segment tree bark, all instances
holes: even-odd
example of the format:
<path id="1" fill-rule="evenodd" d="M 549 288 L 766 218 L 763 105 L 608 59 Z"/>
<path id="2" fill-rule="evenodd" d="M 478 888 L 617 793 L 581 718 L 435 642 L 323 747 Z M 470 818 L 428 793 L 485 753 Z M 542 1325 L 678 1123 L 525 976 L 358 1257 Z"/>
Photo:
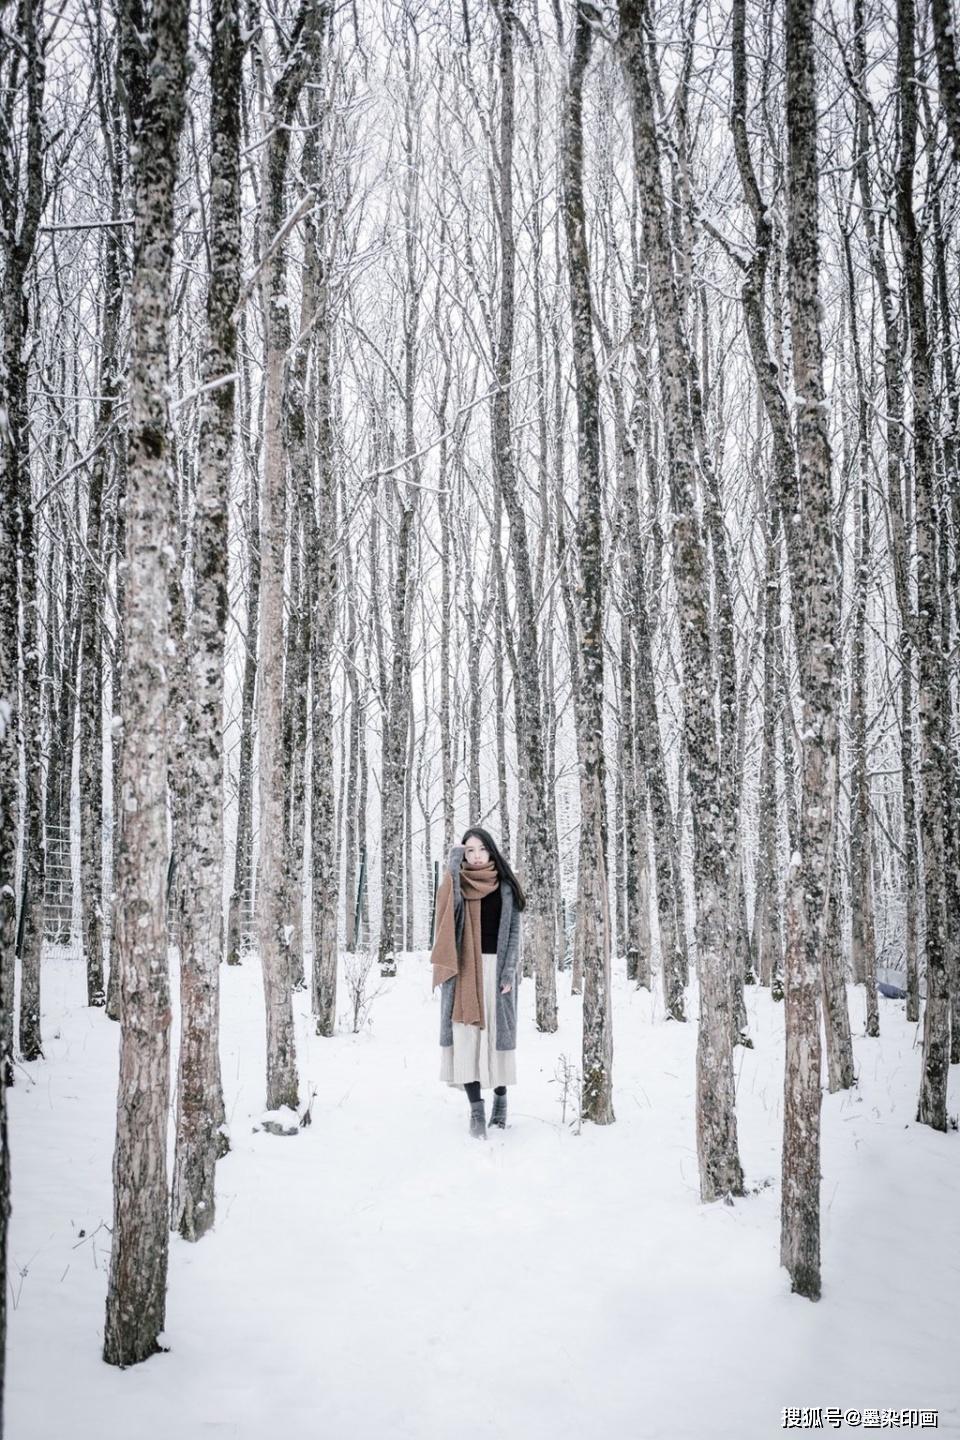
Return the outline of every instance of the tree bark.
<path id="1" fill-rule="evenodd" d="M 571 305 L 578 430 L 578 498 L 577 531 L 578 568 L 577 595 L 580 680 L 576 693 L 581 815 L 580 819 L 577 906 L 582 925 L 584 981 L 581 1114 L 598 1124 L 612 1124 L 612 1021 L 610 987 L 610 921 L 608 896 L 604 734 L 603 580 L 599 413 L 599 385 L 594 346 L 583 181 L 582 89 L 592 43 L 592 30 L 582 11 L 578 8 L 565 96 L 562 141 L 563 211 Z"/>
<path id="2" fill-rule="evenodd" d="M 312 918 L 313 942 L 312 975 L 312 1005 L 318 1035 L 333 1036 L 336 1018 L 338 943 L 337 916 L 339 891 L 336 837 L 334 822 L 332 670 L 333 628 L 337 605 L 336 494 L 334 475 L 331 375 L 330 309 L 323 255 L 324 236 L 322 226 L 316 239 L 314 252 L 319 269 L 315 282 L 322 309 L 314 340 L 314 378 L 311 410 L 317 421 L 316 503 L 311 495 L 309 502 L 319 516 L 317 528 L 316 567 L 312 579 L 314 596 L 311 641 L 312 747 L 311 798 Z"/>
<path id="3" fill-rule="evenodd" d="M 820 1296 L 819 1186 L 820 1174 L 821 1039 L 819 1005 L 824 937 L 832 874 L 836 747 L 836 588 L 832 522 L 831 459 L 824 394 L 822 341 L 820 332 L 817 125 L 813 35 L 813 0 L 788 0 L 786 15 L 786 109 L 788 144 L 788 289 L 798 414 L 796 428 L 800 511 L 790 510 L 795 564 L 791 564 L 791 586 L 801 670 L 803 716 L 802 795 L 799 851 L 790 867 L 785 962 L 785 1017 L 786 1039 L 781 1217 L 781 1262 L 790 1273 L 792 1290 L 814 1300 Z"/>
<path id="4" fill-rule="evenodd" d="M 622 0 L 619 49 L 632 103 L 635 170 L 643 211 L 643 232 L 660 353 L 660 374 L 668 468 L 674 513 L 673 544 L 682 638 L 686 758 L 693 805 L 700 1004 L 697 1056 L 697 1135 L 701 1196 L 706 1201 L 743 1192 L 743 1176 L 738 1152 L 732 1057 L 731 987 L 726 955 L 725 932 L 727 867 L 733 857 L 726 852 L 715 711 L 716 688 L 710 642 L 706 553 L 694 505 L 695 457 L 694 428 L 689 403 L 691 377 L 682 328 L 680 301 L 674 281 L 650 78 L 645 51 L 646 0 Z"/>
<path id="5" fill-rule="evenodd" d="M 557 872 L 547 822 L 537 608 L 534 599 L 526 521 L 517 482 L 512 440 L 512 387 L 515 316 L 515 242 L 513 230 L 514 30 L 516 23 L 513 0 L 498 0 L 499 44 L 498 64 L 501 93 L 497 164 L 500 267 L 499 319 L 494 366 L 497 386 L 493 400 L 493 436 L 495 472 L 509 522 L 510 544 L 516 581 L 517 651 L 519 677 L 518 698 L 523 722 L 517 738 L 520 776 L 523 846 L 518 845 L 528 904 L 525 914 L 524 949 L 534 972 L 536 1024 L 539 1032 L 555 1033 L 557 1025 L 553 888 Z"/>
<path id="6" fill-rule="evenodd" d="M 953 147 L 953 161 L 955 166 L 960 167 L 960 74 L 958 74 L 955 23 L 952 11 L 951 0 L 931 0 L 931 8 L 937 63 L 941 104 Z"/>
<path id="7" fill-rule="evenodd" d="M 648 588 L 646 560 L 641 535 L 636 475 L 633 486 L 627 483 L 625 491 L 625 534 L 632 553 L 632 613 L 636 642 L 635 699 L 638 715 L 638 756 L 645 773 L 653 843 L 656 899 L 661 958 L 661 981 L 666 1015 L 673 1020 L 686 1021 L 684 994 L 688 970 L 679 844 L 670 797 L 666 761 L 657 707 L 657 689 L 653 653 L 655 576 Z M 638 345 L 638 380 L 647 378 L 645 368 L 641 369 Z M 645 428 L 645 443 L 649 450 L 651 443 L 649 428 Z M 652 470 L 652 457 L 646 455 Z"/>
<path id="8" fill-rule="evenodd" d="M 71 944 L 73 896 L 70 810 L 74 733 L 79 685 L 80 621 L 82 582 L 75 586 L 74 546 L 69 535 L 70 518 L 79 530 L 79 515 L 68 518 L 66 505 L 59 501 L 56 524 L 66 535 L 62 545 L 51 544 L 47 552 L 45 581 L 46 609 L 43 624 L 46 636 L 41 695 L 46 697 L 46 715 L 41 722 L 41 746 L 47 753 L 43 830 L 44 867 L 43 938 L 57 945 Z M 64 571 L 62 604 L 54 574 L 55 563 Z M 53 464 L 63 469 L 63 445 L 57 441 Z"/>
<path id="9" fill-rule="evenodd" d="M 167 859 L 166 773 L 167 620 L 173 487 L 165 397 L 168 379 L 168 324 L 178 146 L 185 108 L 188 5 L 182 0 L 158 0 L 152 12 L 149 51 L 149 94 L 138 136 L 132 294 L 126 565 L 123 619 L 126 644 L 122 719 L 125 732 L 117 807 L 123 817 L 116 882 L 116 934 L 121 1002 L 121 1035 L 116 1142 L 113 1166 L 114 1194 L 112 1242 L 103 1359 L 119 1366 L 137 1363 L 157 1351 L 164 1322 L 168 1243 L 168 1207 L 166 1145 L 169 1086 L 170 1013 L 165 902 Z"/>
<path id="10" fill-rule="evenodd" d="M 42 3 L 38 0 L 21 0 L 16 14 L 17 62 L 23 62 L 26 145 L 22 177 L 15 161 L 13 135 L 5 135 L 0 173 L 3 239 L 3 342 L 0 398 L 6 415 L 3 427 L 3 504 L 14 525 L 15 555 L 12 566 L 4 568 L 3 620 L 13 619 L 12 637 L 20 633 L 20 664 L 22 668 L 22 708 L 17 705 L 17 659 L 11 655 L 8 692 L 14 701 L 8 720 L 15 740 L 4 787 L 5 830 L 15 845 L 18 782 L 17 739 L 22 743 L 25 767 L 22 881 L 15 947 L 21 961 L 19 1043 L 24 1060 L 42 1057 L 40 1018 L 40 953 L 43 930 L 44 863 L 40 749 L 40 697 L 35 529 L 29 458 L 27 382 L 28 278 L 43 202 L 43 103 L 45 76 Z M 4 955 L 11 1002 L 14 968 L 13 950 Z M 10 865 L 0 881 L 12 901 L 14 866 Z"/>
<path id="11" fill-rule="evenodd" d="M 103 236 L 105 262 L 100 381 L 101 404 L 97 423 L 101 438 L 90 476 L 81 620 L 82 634 L 80 709 L 80 818 L 81 874 L 80 897 L 82 941 L 87 973 L 87 999 L 90 1006 L 105 1006 L 103 947 L 103 723 L 102 607 L 104 592 L 103 498 L 107 465 L 106 436 L 114 424 L 115 407 L 121 384 L 119 347 L 122 292 L 119 241 L 115 230 L 109 228 Z M 119 196 L 115 192 L 114 209 L 118 210 Z"/>
<path id="12" fill-rule="evenodd" d="M 947 1128 L 946 1102 L 949 1061 L 950 979 L 947 966 L 945 865 L 947 861 L 944 798 L 950 780 L 944 720 L 945 681 L 940 644 L 940 621 L 937 576 L 937 514 L 930 357 L 921 237 L 913 209 L 913 175 L 916 161 L 917 83 L 915 64 L 915 8 L 913 0 L 898 0 L 897 11 L 900 156 L 896 179 L 897 222 L 902 251 L 910 341 L 913 414 L 917 596 L 916 642 L 919 664 L 918 704 L 920 721 L 921 816 L 920 823 L 926 927 L 925 938 L 926 986 L 922 1071 L 917 1120 L 941 1131 Z"/>
<path id="13" fill-rule="evenodd" d="M 875 927 L 872 869 L 871 804 L 867 747 L 866 685 L 866 620 L 868 581 L 870 562 L 870 525 L 868 467 L 867 391 L 861 361 L 855 301 L 856 295 L 849 233 L 845 230 L 843 238 L 850 318 L 850 334 L 857 398 L 857 487 L 855 499 L 855 524 L 856 542 L 853 626 L 849 717 L 853 762 L 850 826 L 851 956 L 854 979 L 866 985 L 866 1035 L 879 1036 L 879 1016 L 877 994 Z"/>
<path id="14" fill-rule="evenodd" d="M 87 970 L 88 1004 L 105 1006 L 104 953 L 106 939 L 106 881 L 103 862 L 104 797 L 103 792 L 104 752 L 103 735 L 105 600 L 108 590 L 109 554 L 109 515 L 105 510 L 106 487 L 111 476 L 118 491 L 122 487 L 121 462 L 123 447 L 120 437 L 108 439 L 116 423 L 117 402 L 123 385 L 121 330 L 126 256 L 120 226 L 112 225 L 103 231 L 104 277 L 97 427 L 99 442 L 90 472 L 81 618 L 82 631 L 79 744 L 80 880 L 81 937 Z M 111 220 L 119 223 L 122 212 L 126 166 L 122 127 L 121 82 L 108 75 L 109 62 L 105 46 L 99 48 L 95 59 L 97 99 L 101 128 L 109 161 Z"/>
<path id="15" fill-rule="evenodd" d="M 773 998 L 782 998 L 782 939 L 777 854 L 777 798 L 775 764 L 776 703 L 775 672 L 780 604 L 779 552 L 779 518 L 773 501 L 768 500 L 765 509 L 765 555 L 762 732 L 759 783 L 758 853 L 755 892 L 755 911 L 753 941 L 756 968 L 761 985 L 770 987 Z"/>
<path id="16" fill-rule="evenodd" d="M 902 789 L 905 927 L 904 950 L 907 996 L 907 1018 L 915 1024 L 920 1016 L 917 954 L 918 940 L 919 876 L 916 829 L 916 805 L 914 775 L 913 666 L 916 649 L 915 624 L 910 587 L 910 540 L 905 524 L 902 488 L 910 485 L 904 466 L 904 383 L 902 367 L 902 323 L 890 283 L 885 248 L 875 222 L 875 208 L 868 161 L 871 149 L 866 87 L 867 79 L 866 29 L 863 0 L 854 0 L 854 72 L 857 83 L 856 167 L 866 239 L 879 300 L 883 328 L 887 499 L 894 584 L 900 621 L 900 768 Z"/>
<path id="17" fill-rule="evenodd" d="M 285 791 L 282 745 L 282 712 L 284 635 L 284 553 L 286 529 L 286 453 L 282 423 L 284 365 L 291 341 L 284 244 L 276 240 L 282 228 L 291 125 L 296 114 L 299 97 L 319 51 L 327 12 L 325 0 L 303 0 L 295 21 L 287 54 L 273 89 L 264 154 L 262 189 L 264 251 L 261 285 L 264 320 L 264 407 L 260 601 L 260 651 L 258 662 L 259 797 L 260 801 L 256 910 L 265 999 L 267 1044 L 266 1109 L 297 1108 L 299 1095 L 289 964 L 290 916 L 285 904 L 283 828 Z"/>
<path id="18" fill-rule="evenodd" d="M 240 289 L 240 100 L 242 48 L 238 0 L 211 0 L 211 84 L 210 261 L 203 381 L 208 387 L 201 401 L 193 566 L 194 594 L 188 629 L 187 793 L 182 840 L 184 903 L 181 927 L 181 1036 L 178 1066 L 178 1099 L 171 1224 L 187 1240 L 199 1239 L 215 1221 L 215 1166 L 225 1147 L 225 1115 L 219 1061 L 219 970 L 222 934 L 223 849 L 223 717 L 224 649 L 227 614 L 228 499 L 234 437 L 235 379 L 236 349 L 235 309 Z"/>
<path id="19" fill-rule="evenodd" d="M 296 460 L 289 440 L 292 503 L 290 509 L 288 539 L 290 558 L 286 611 L 288 616 L 283 679 L 282 727 L 285 788 L 283 846 L 283 881 L 286 893 L 285 905 L 292 931 L 288 951 L 291 989 L 305 988 L 304 857 L 305 848 L 307 699 L 309 683 L 311 580 L 307 570 L 314 554 L 305 538 L 301 539 L 302 506 L 299 493 L 302 485 L 296 474 Z M 287 366 L 287 391 L 295 362 Z"/>
<path id="20" fill-rule="evenodd" d="M 358 635 L 356 592 L 349 536 L 345 536 L 343 544 L 346 621 L 345 647 L 345 675 L 349 697 L 346 701 L 345 723 L 349 753 L 344 800 L 344 879 L 346 914 L 345 944 L 347 952 L 355 952 L 358 942 L 356 923 L 356 895 L 358 874 L 360 821 L 359 810 L 359 788 L 361 733 L 364 722 L 360 694 L 358 667 L 356 662 Z M 341 484 L 341 506 L 343 502 L 343 492 Z"/>
<path id="21" fill-rule="evenodd" d="M 400 498 L 396 566 L 392 599 L 392 654 L 382 750 L 381 817 L 381 925 L 378 956 L 381 975 L 388 977 L 396 974 L 397 935 L 402 922 L 401 907 L 402 887 L 404 768 L 408 721 L 407 692 L 409 661 L 408 633 L 414 538 L 414 519 L 418 509 L 415 498 Z"/>
<path id="22" fill-rule="evenodd" d="M 244 638 L 244 665 L 241 695 L 240 739 L 237 790 L 237 816 L 233 880 L 228 903 L 227 964 L 240 965 L 245 933 L 245 926 L 253 911 L 253 789 L 254 771 L 253 760 L 260 603 L 260 527 L 259 518 L 260 490 L 255 459 L 249 469 L 247 503 L 248 547 L 246 601 L 246 632 Z"/>
<path id="23" fill-rule="evenodd" d="M 24 283 L 33 252 L 42 205 L 42 108 L 44 81 L 42 4 L 24 0 L 16 15 L 17 47 L 0 49 L 0 71 L 6 96 L 12 83 L 7 61 L 15 54 L 25 58 L 23 83 L 26 89 L 27 127 L 26 191 L 22 209 L 11 166 L 14 159 L 12 137 L 5 134 L 0 155 L 0 251 L 4 264 L 4 327 L 0 366 L 0 619 L 0 1278 L 7 1275 L 7 1236 L 10 1211 L 10 1159 L 7 1134 L 7 1086 L 13 1083 L 13 1047 L 15 960 L 17 928 L 15 885 L 19 775 L 19 734 L 23 721 L 18 704 L 18 600 L 17 569 L 20 523 L 18 510 L 25 480 L 29 484 L 27 457 L 27 395 L 23 345 L 27 320 Z M 0 1437 L 3 1432 L 6 1348 L 7 1285 L 0 1300 Z"/>
<path id="24" fill-rule="evenodd" d="M 0 1075 L 0 1265 L 6 1275 L 8 1223 L 11 1211 L 10 1196 L 10 1160 L 7 1127 L 7 1084 L 5 1078 Z M 4 1414 L 6 1362 L 6 1284 L 0 1299 L 0 1440 L 3 1436 L 4 1425 L 3 1418 Z M 0 1024 L 5 1034 L 5 1018 L 2 1013 L 7 998 L 0 991 Z M 8 737 L 4 733 L 0 738 L 0 744 L 6 745 Z"/>

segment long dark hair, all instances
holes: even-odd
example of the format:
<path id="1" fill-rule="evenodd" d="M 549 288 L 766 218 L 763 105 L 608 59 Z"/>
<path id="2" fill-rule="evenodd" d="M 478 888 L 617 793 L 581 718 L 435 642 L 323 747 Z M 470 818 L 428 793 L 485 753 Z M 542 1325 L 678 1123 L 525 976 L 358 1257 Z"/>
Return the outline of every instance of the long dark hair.
<path id="1" fill-rule="evenodd" d="M 509 863 L 504 857 L 490 833 L 483 828 L 474 826 L 467 829 L 462 836 L 461 844 L 465 846 L 469 838 L 474 837 L 480 840 L 487 851 L 501 880 L 505 880 L 511 885 L 517 907 L 521 911 L 525 908 L 526 900 L 523 890 Z"/>

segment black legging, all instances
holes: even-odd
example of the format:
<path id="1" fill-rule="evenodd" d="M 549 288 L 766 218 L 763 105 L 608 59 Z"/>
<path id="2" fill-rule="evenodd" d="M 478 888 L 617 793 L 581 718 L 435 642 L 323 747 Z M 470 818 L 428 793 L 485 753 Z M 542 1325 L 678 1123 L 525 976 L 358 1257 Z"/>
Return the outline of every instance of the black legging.
<path id="1" fill-rule="evenodd" d="M 468 1100 L 472 1103 L 476 1103 L 480 1101 L 481 1097 L 481 1089 L 479 1081 L 465 1083 L 464 1087 Z M 494 1088 L 494 1095 L 502 1095 L 506 1094 L 506 1086 L 498 1086 Z"/>

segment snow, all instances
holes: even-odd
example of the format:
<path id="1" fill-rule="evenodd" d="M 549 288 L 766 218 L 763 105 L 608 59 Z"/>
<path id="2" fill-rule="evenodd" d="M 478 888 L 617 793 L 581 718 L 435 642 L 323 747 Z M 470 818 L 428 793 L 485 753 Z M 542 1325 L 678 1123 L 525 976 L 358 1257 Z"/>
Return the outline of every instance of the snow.
<path id="1" fill-rule="evenodd" d="M 297 1111 L 288 1106 L 282 1106 L 274 1110 L 264 1111 L 259 1118 L 259 1127 L 279 1136 L 293 1136 L 297 1134 L 300 1126 L 300 1117 Z"/>
<path id="2" fill-rule="evenodd" d="M 521 983 L 517 1087 L 509 1092 L 508 1128 L 483 1143 L 469 1138 L 465 1097 L 438 1082 L 438 1008 L 425 955 L 406 955 L 374 1004 L 366 1028 L 324 1040 L 313 1035 L 308 991 L 294 994 L 303 1109 L 313 1091 L 312 1124 L 286 1140 L 264 1133 L 263 991 L 257 962 L 222 969 L 223 1079 L 233 1152 L 219 1164 L 216 1228 L 195 1246 L 171 1235 L 165 1353 L 122 1373 L 100 1361 L 108 1257 L 118 1026 L 85 1005 L 82 965 L 61 957 L 44 962 L 44 1060 L 19 1068 L 10 1098 L 13 1205 L 9 1243 L 7 1433 L 15 1440 L 203 1440 L 449 1440 L 648 1440 L 760 1440 L 781 1433 L 784 1407 L 935 1408 L 941 1433 L 960 1434 L 955 1353 L 960 1301 L 960 1140 L 914 1123 L 921 1039 L 898 1001 L 881 1001 L 881 1039 L 864 1039 L 863 992 L 850 991 L 860 1092 L 823 1097 L 823 1298 L 817 1305 L 793 1295 L 778 1261 L 783 1008 L 752 987 L 746 994 L 755 1049 L 735 1051 L 741 1151 L 750 1195 L 732 1205 L 699 1203 L 693 1114 L 696 1026 L 663 1021 L 662 1002 L 615 976 L 614 1126 L 561 1125 L 558 1065 L 579 1060 L 580 1002 L 561 975 L 559 1034 L 535 1032 L 532 980 Z M 949 1111 L 958 1112 L 958 1073 L 953 1067 Z"/>

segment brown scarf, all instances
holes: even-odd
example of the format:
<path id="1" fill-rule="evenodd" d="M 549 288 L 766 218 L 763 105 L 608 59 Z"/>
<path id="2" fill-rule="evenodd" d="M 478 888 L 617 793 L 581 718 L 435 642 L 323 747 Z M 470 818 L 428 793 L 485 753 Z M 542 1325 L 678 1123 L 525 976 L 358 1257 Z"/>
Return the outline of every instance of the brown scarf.
<path id="1" fill-rule="evenodd" d="M 454 995 L 453 1020 L 458 1023 L 484 1027 L 481 945 L 481 900 L 499 886 L 499 878 L 492 860 L 483 865 L 475 866 L 462 865 L 460 871 L 461 892 L 466 906 L 459 957 L 456 944 L 453 896 L 453 878 L 448 869 L 441 886 L 437 901 L 436 938 L 431 956 L 434 988 L 453 976 L 457 976 Z"/>

